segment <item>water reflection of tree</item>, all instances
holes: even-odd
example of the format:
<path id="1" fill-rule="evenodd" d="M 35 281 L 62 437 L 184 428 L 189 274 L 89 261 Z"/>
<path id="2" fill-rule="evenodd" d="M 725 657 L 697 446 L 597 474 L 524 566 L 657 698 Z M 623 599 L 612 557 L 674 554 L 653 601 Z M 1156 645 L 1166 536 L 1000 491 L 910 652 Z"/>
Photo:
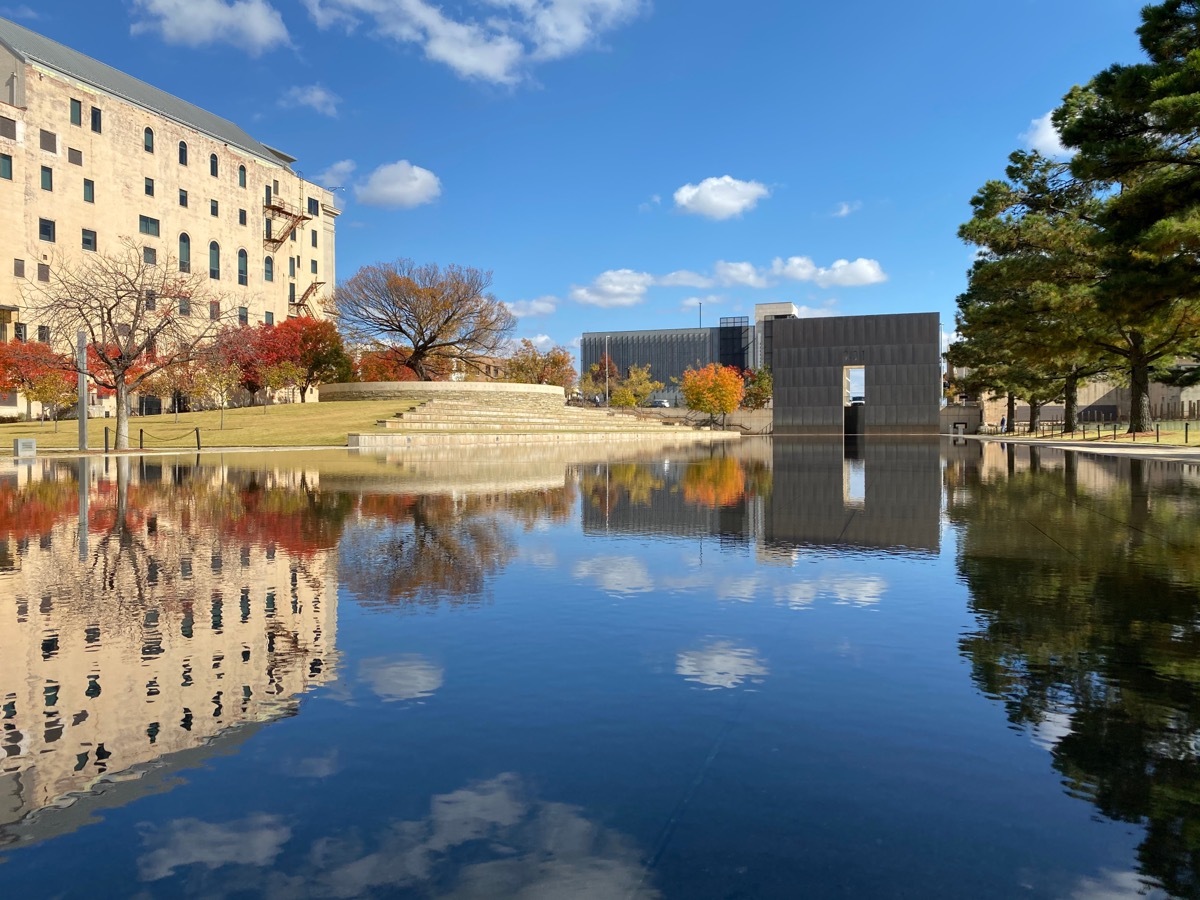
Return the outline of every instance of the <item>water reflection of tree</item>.
<path id="1" fill-rule="evenodd" d="M 649 506 L 654 493 L 662 489 L 665 484 L 650 464 L 629 462 L 602 465 L 585 469 L 581 478 L 583 492 L 592 506 L 599 509 L 613 510 L 624 503 L 633 506 Z"/>
<path id="2" fill-rule="evenodd" d="M 979 628 L 960 641 L 980 688 L 1003 702 L 1010 720 L 1036 733 L 1053 735 L 1053 764 L 1066 778 L 1071 794 L 1089 799 L 1104 815 L 1119 821 L 1144 824 L 1146 832 L 1138 852 L 1141 873 L 1180 897 L 1200 895 L 1200 563 L 1194 550 L 1200 540 L 1199 495 L 1180 486 L 1150 494 L 1145 465 L 1137 460 L 1129 467 L 1129 479 L 1108 492 L 1087 491 L 1078 486 L 1074 462 L 1061 473 L 1046 470 L 1033 465 L 991 482 L 977 480 L 959 493 L 951 515 L 962 525 L 959 570 L 968 583 Z"/>
<path id="3" fill-rule="evenodd" d="M 487 578 L 508 564 L 516 553 L 514 542 L 506 535 L 500 514 L 485 496 L 457 498 L 446 495 L 384 495 L 362 497 L 360 504 L 362 519 L 344 533 L 339 549 L 341 582 L 361 602 L 372 604 L 409 604 L 426 605 L 474 603 L 484 596 Z"/>

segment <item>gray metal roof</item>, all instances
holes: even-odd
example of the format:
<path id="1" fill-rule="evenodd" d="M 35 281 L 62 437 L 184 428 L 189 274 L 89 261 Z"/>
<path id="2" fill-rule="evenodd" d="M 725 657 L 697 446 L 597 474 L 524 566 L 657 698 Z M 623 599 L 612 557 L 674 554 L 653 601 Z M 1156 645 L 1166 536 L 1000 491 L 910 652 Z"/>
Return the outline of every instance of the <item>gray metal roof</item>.
<path id="1" fill-rule="evenodd" d="M 225 143 L 235 146 L 272 163 L 287 167 L 288 157 L 280 154 L 252 137 L 235 124 L 72 49 L 0 17 L 0 43 L 27 62 L 35 62 L 204 133 Z"/>

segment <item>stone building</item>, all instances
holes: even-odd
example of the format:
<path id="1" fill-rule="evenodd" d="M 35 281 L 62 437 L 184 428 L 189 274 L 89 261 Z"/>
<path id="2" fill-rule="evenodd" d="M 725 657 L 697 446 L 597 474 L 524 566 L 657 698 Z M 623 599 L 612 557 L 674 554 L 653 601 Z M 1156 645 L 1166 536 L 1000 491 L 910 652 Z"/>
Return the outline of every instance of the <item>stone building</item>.
<path id="1" fill-rule="evenodd" d="M 331 192 L 302 178 L 292 167 L 294 158 L 255 139 L 236 124 L 0 17 L 0 340 L 44 340 L 64 343 L 74 336 L 56 335 L 23 312 L 23 298 L 37 280 L 49 281 L 51 266 L 78 261 L 82 253 L 118 251 L 125 241 L 142 247 L 146 262 L 168 261 L 186 271 L 207 271 L 221 300 L 235 307 L 241 324 L 272 323 L 303 312 L 319 313 L 319 299 L 335 282 L 335 220 L 339 213 Z M 12 394 L 0 397 L 0 414 L 18 402 Z"/>

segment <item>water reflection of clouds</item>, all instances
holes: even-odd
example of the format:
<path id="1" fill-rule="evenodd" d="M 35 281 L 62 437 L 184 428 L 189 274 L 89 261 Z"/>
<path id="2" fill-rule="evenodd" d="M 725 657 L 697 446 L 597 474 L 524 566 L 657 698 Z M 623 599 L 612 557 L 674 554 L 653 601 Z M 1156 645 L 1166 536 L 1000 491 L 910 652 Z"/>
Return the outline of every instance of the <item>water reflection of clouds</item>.
<path id="1" fill-rule="evenodd" d="M 152 848 L 138 858 L 139 876 L 142 881 L 157 881 L 172 875 L 176 869 L 192 865 L 202 865 L 211 870 L 228 865 L 271 866 L 291 836 L 291 830 L 278 816 L 259 814 L 221 825 L 190 818 L 174 820 L 161 829 L 143 828 L 143 843 Z"/>
<path id="2" fill-rule="evenodd" d="M 1102 870 L 1097 878 L 1086 877 L 1081 879 L 1070 895 L 1071 900 L 1149 900 L 1166 900 L 1168 894 L 1146 883 L 1138 873 L 1129 871 Z"/>
<path id="3" fill-rule="evenodd" d="M 1063 711 L 1050 711 L 1038 722 L 1032 726 L 1031 739 L 1035 745 L 1050 752 L 1065 737 L 1073 732 L 1072 722 L 1070 713 Z"/>
<path id="4" fill-rule="evenodd" d="M 395 658 L 371 658 L 363 660 L 359 668 L 360 678 L 369 685 L 376 695 L 386 702 L 420 699 L 431 696 L 443 685 L 444 669 L 420 655 L 411 654 Z"/>
<path id="5" fill-rule="evenodd" d="M 640 559 L 630 556 L 602 556 L 578 561 L 572 569 L 572 574 L 577 580 L 594 579 L 603 590 L 620 594 L 643 593 L 653 590 L 655 586 L 654 580 L 644 563 Z"/>
<path id="6" fill-rule="evenodd" d="M 660 893 L 644 884 L 645 874 L 637 848 L 621 834 L 586 819 L 577 807 L 533 798 L 518 775 L 507 772 L 489 780 L 431 798 L 430 815 L 419 821 L 392 821 L 373 836 L 335 835 L 315 839 L 306 852 L 298 852 L 298 871 L 270 871 L 291 833 L 276 817 L 264 816 L 220 826 L 184 819 L 146 837 L 149 850 L 139 861 L 143 881 L 158 880 L 189 864 L 200 864 L 211 870 L 226 865 L 223 885 L 203 876 L 203 893 L 243 892 L 282 897 L 352 897 L 392 895 L 401 891 L 462 900 L 500 896 L 526 898 L 572 897 L 587 900 L 616 897 L 650 900 Z"/>
<path id="7" fill-rule="evenodd" d="M 676 673 L 689 681 L 698 683 L 710 688 L 733 689 L 749 679 L 754 683 L 761 683 L 762 679 L 769 674 L 769 670 L 753 648 L 739 647 L 728 641 L 715 641 L 701 648 L 679 652 L 676 662 Z"/>
<path id="8" fill-rule="evenodd" d="M 873 575 L 832 575 L 819 578 L 796 581 L 775 588 L 775 598 L 778 603 L 796 609 L 808 608 L 820 599 L 829 598 L 836 604 L 862 607 L 873 606 L 879 603 L 888 590 L 888 584 L 882 577 Z"/>

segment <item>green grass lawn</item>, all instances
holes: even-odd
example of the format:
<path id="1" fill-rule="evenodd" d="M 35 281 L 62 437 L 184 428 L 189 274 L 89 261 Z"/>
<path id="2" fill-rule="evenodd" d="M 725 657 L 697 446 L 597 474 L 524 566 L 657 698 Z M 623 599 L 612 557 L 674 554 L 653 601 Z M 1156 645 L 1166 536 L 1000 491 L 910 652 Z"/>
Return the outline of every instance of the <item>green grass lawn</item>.
<path id="1" fill-rule="evenodd" d="M 1101 426 L 1099 433 L 1095 424 L 1089 423 L 1085 429 L 1081 428 L 1073 433 L 1061 433 L 1051 430 L 1033 437 L 1039 441 L 1072 442 L 1091 445 L 1114 444 L 1138 444 L 1200 448 L 1200 422 L 1189 422 L 1185 430 L 1185 423 L 1178 421 L 1164 421 L 1158 424 L 1157 433 L 1153 430 L 1132 435 L 1126 433 L 1127 423 L 1118 423 L 1115 435 L 1111 423 Z M 1016 437 L 1030 437 L 1027 435 L 1016 435 Z"/>
<path id="2" fill-rule="evenodd" d="M 357 402 L 289 404 L 265 407 L 225 409 L 223 429 L 220 410 L 180 414 L 176 423 L 174 414 L 130 418 L 130 446 L 137 449 L 140 429 L 145 430 L 145 449 L 195 449 L 194 428 L 200 429 L 202 447 L 257 447 L 346 446 L 347 433 L 376 431 L 376 420 L 388 418 L 405 407 L 399 400 Z M 35 422 L 0 425 L 0 453 L 18 438 L 35 438 L 40 450 L 75 450 L 78 446 L 77 421 L 65 420 L 57 424 Z M 103 450 L 105 426 L 110 429 L 110 442 L 115 443 L 115 419 L 92 418 L 89 422 L 89 450 Z"/>

